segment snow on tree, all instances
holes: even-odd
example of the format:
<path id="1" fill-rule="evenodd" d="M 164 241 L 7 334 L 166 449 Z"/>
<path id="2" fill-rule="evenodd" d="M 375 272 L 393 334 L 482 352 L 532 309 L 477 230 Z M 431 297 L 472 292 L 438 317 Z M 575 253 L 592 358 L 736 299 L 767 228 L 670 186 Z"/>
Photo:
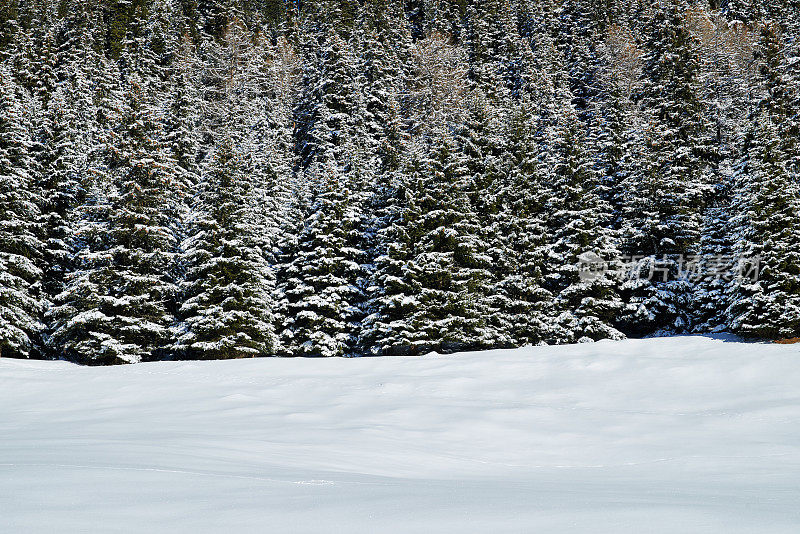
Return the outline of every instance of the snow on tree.
<path id="1" fill-rule="evenodd" d="M 363 206 L 358 200 L 357 161 L 349 173 L 330 160 L 326 164 L 316 163 L 305 173 L 313 188 L 311 205 L 288 262 L 281 270 L 281 291 L 285 300 L 281 343 L 284 350 L 290 355 L 329 356 L 353 355 L 361 314 L 360 307 L 364 298 L 359 282 L 363 278 L 365 255 L 361 241 L 364 219 Z"/>
<path id="2" fill-rule="evenodd" d="M 723 14 L 735 21 L 750 23 L 760 18 L 763 14 L 762 2 L 751 0 L 721 0 L 719 6 Z"/>
<path id="3" fill-rule="evenodd" d="M 637 99 L 647 119 L 644 131 L 636 131 L 637 143 L 631 145 L 632 152 L 628 157 L 628 168 L 622 185 L 625 195 L 622 204 L 624 251 L 630 255 L 647 257 L 656 274 L 652 278 L 643 277 L 631 282 L 624 288 L 634 302 L 637 315 L 629 320 L 644 326 L 641 314 L 644 306 L 655 330 L 679 331 L 689 326 L 690 319 L 685 310 L 690 288 L 686 281 L 677 279 L 680 257 L 696 253 L 699 240 L 702 211 L 711 190 L 708 180 L 709 152 L 709 132 L 703 120 L 698 92 L 698 65 L 695 52 L 696 41 L 685 25 L 685 4 L 681 1 L 671 0 L 658 6 L 646 27 L 648 51 L 644 59 L 642 87 Z"/>
<path id="4" fill-rule="evenodd" d="M 511 20 L 510 6 L 504 0 L 482 0 L 470 4 L 467 9 L 465 39 L 468 52 L 469 70 L 468 77 L 474 87 L 478 88 L 491 99 L 499 97 L 495 93 L 504 89 L 511 90 L 515 83 L 511 69 L 515 56 L 515 33 Z"/>
<path id="5" fill-rule="evenodd" d="M 42 329 L 41 318 L 42 306 L 40 296 L 41 270 L 38 265 L 43 246 L 38 237 L 37 224 L 39 215 L 33 180 L 29 173 L 32 163 L 28 153 L 31 142 L 28 126 L 30 118 L 26 116 L 19 95 L 20 90 L 10 72 L 5 68 L 0 71 L 0 356 L 30 357 L 37 349 L 38 336 Z"/>
<path id="6" fill-rule="evenodd" d="M 545 154 L 538 174 L 548 186 L 546 208 L 549 244 L 544 286 L 554 295 L 555 313 L 561 331 L 555 333 L 558 342 L 573 342 L 585 339 L 597 340 L 606 338 L 619 339 L 623 336 L 612 326 L 622 307 L 622 302 L 616 292 L 616 280 L 604 270 L 619 267 L 620 254 L 616 244 L 616 236 L 610 229 L 611 207 L 600 199 L 599 177 L 585 147 L 585 140 L 576 110 L 572 107 L 569 89 L 563 87 L 556 102 L 558 113 L 546 136 Z M 596 265 L 602 269 L 582 278 L 580 268 Z"/>
<path id="7" fill-rule="evenodd" d="M 258 245 L 258 236 L 254 235 L 253 212 L 249 209 L 247 199 L 253 200 L 249 178 L 242 173 L 239 156 L 235 151 L 231 139 L 223 139 L 204 175 L 201 190 L 193 207 L 195 215 L 191 225 L 192 232 L 184 244 L 183 262 L 186 273 L 182 288 L 183 299 L 179 311 L 182 322 L 175 349 L 181 356 L 195 359 L 225 359 L 268 355 L 275 351 L 275 336 L 273 330 L 273 303 L 271 299 L 274 277 L 271 269 Z"/>
<path id="8" fill-rule="evenodd" d="M 423 27 L 425 36 L 430 37 L 436 35 L 444 36 L 449 41 L 455 43 L 463 43 L 463 21 L 465 4 L 448 0 L 424 0 L 424 20 Z"/>
<path id="9" fill-rule="evenodd" d="M 787 157 L 781 150 L 781 138 L 772 118 L 765 113 L 757 116 L 760 123 L 754 134 L 753 142 L 748 151 L 748 169 L 738 184 L 738 213 L 735 219 L 742 227 L 735 249 L 744 272 L 742 279 L 734 281 L 729 313 L 732 331 L 745 335 L 775 339 L 795 337 L 800 331 L 800 250 L 800 228 L 796 215 L 800 209 L 798 183 L 788 174 L 786 166 Z M 755 281 L 747 277 L 750 269 L 758 268 L 758 277 Z"/>
<path id="10" fill-rule="evenodd" d="M 797 215 L 800 211 L 800 182 L 792 170 L 795 142 L 786 135 L 795 127 L 799 109 L 793 106 L 797 82 L 791 78 L 778 25 L 770 24 L 763 27 L 760 40 L 761 72 L 766 91 L 752 119 L 752 129 L 747 141 L 742 168 L 735 185 L 733 222 L 737 229 L 735 248 L 736 255 L 744 272 L 732 284 L 728 314 L 731 328 L 742 335 L 770 338 L 796 337 L 800 331 L 800 222 Z"/>
<path id="11" fill-rule="evenodd" d="M 317 162 L 324 166 L 332 162 L 344 165 L 346 143 L 351 140 L 359 140 L 359 135 L 363 134 L 363 125 L 356 124 L 355 119 L 364 116 L 356 111 L 364 105 L 357 86 L 358 73 L 356 57 L 338 30 L 340 25 L 313 19 L 303 34 L 307 40 L 303 81 L 304 90 L 295 111 L 296 130 L 294 135 L 300 168 L 306 168 Z M 337 13 L 331 13 L 331 20 L 336 21 Z"/>
<path id="12" fill-rule="evenodd" d="M 605 29 L 609 16 L 607 9 L 603 9 L 602 4 L 593 0 L 579 0 L 572 2 L 563 2 L 558 13 L 558 47 L 562 54 L 569 80 L 569 85 L 575 107 L 581 119 L 588 122 L 593 119 L 591 105 L 599 97 L 600 83 L 600 66 L 601 62 L 598 51 L 599 37 Z"/>
<path id="13" fill-rule="evenodd" d="M 83 194 L 81 182 L 85 168 L 85 157 L 77 151 L 79 145 L 75 142 L 77 137 L 73 128 L 78 122 L 77 112 L 70 97 L 64 87 L 59 87 L 48 101 L 45 114 L 44 145 L 41 155 L 41 175 L 38 185 L 41 191 L 41 229 L 45 245 L 42 258 L 43 272 L 43 289 L 48 298 L 53 298 L 63 290 L 65 276 L 71 270 L 72 254 L 71 241 L 73 232 L 71 212 L 81 204 Z"/>
<path id="14" fill-rule="evenodd" d="M 382 284 L 372 308 L 371 327 L 374 333 L 374 349 L 383 354 L 418 354 L 435 350 L 445 352 L 483 347 L 487 344 L 485 321 L 481 308 L 487 283 L 484 264 L 487 257 L 480 239 L 480 226 L 464 189 L 466 168 L 456 156 L 457 148 L 451 136 L 439 130 L 429 143 L 417 143 L 408 162 L 403 168 L 406 196 L 400 211 L 380 236 L 390 241 L 381 245 L 385 254 L 376 260 L 375 283 Z"/>
<path id="15" fill-rule="evenodd" d="M 176 212 L 174 194 L 175 178 L 174 163 L 158 143 L 158 125 L 149 102 L 145 98 L 146 90 L 133 78 L 127 88 L 122 105 L 120 121 L 106 147 L 105 158 L 99 169 L 93 198 L 87 207 L 88 217 L 77 231 L 82 247 L 77 256 L 77 270 L 72 275 L 54 313 L 59 318 L 53 336 L 56 343 L 71 357 L 86 363 L 129 363 L 157 359 L 169 345 L 174 319 L 167 305 L 177 290 L 170 276 L 174 271 L 175 238 L 170 228 L 172 215 Z"/>
<path id="16" fill-rule="evenodd" d="M 538 119 L 537 108 L 529 98 L 523 97 L 509 112 L 504 121 L 504 137 L 507 141 L 504 157 L 508 166 L 496 179 L 492 187 L 494 213 L 489 226 L 490 243 L 488 251 L 493 263 L 491 284 L 487 292 L 488 321 L 496 333 L 504 337 L 503 343 L 514 346 L 543 343 L 553 339 L 553 294 L 543 286 L 549 236 L 545 206 L 548 188 L 539 175 L 537 135 Z"/>
<path id="17" fill-rule="evenodd" d="M 403 354 L 619 337 L 729 329 L 755 336 L 793 333 L 797 208 L 791 198 L 800 179 L 800 10 L 795 1 L 503 0 L 311 0 L 289 4 L 276 0 L 116 0 L 103 2 L 63 1 L 9 2 L 0 8 L 0 60 L 6 104 L 2 201 L 5 229 L 0 316 L 16 322 L 14 341 L 4 340 L 3 355 L 63 357 L 86 363 L 117 363 L 176 356 L 209 358 L 259 354 Z M 204 311 L 221 316 L 204 282 L 216 250 L 199 226 L 223 233 L 238 227 L 247 246 L 224 257 L 256 272 L 253 307 L 236 307 L 248 325 L 251 341 L 216 352 L 189 349 L 191 335 L 232 340 L 232 323 L 189 327 Z M 745 260 L 762 255 L 764 274 L 758 283 L 713 272 L 727 256 Z M 623 279 L 602 271 L 602 265 L 616 271 L 636 257 L 647 258 Z M 226 223 L 214 203 L 223 196 L 239 210 Z M 178 343 L 175 329 L 179 308 L 194 298 L 184 314 Z M 230 175 L 231 190 L 216 190 L 221 175 Z"/>
<path id="18" fill-rule="evenodd" d="M 357 81 L 363 96 L 361 109 L 355 110 L 362 115 L 357 120 L 365 130 L 364 148 L 373 158 L 369 164 L 380 170 L 395 166 L 397 162 L 401 134 L 398 123 L 398 110 L 405 88 L 412 45 L 410 32 L 403 25 L 403 14 L 396 3 L 385 0 L 371 0 L 364 8 L 358 19 L 352 45 L 355 49 L 359 60 L 357 66 L 359 74 Z"/>

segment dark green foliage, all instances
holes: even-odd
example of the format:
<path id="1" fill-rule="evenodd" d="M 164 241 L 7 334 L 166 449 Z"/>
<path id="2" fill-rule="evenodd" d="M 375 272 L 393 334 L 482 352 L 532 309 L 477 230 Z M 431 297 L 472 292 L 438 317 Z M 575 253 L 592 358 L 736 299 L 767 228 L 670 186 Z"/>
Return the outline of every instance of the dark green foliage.
<path id="1" fill-rule="evenodd" d="M 363 221 L 362 205 L 359 201 L 358 161 L 351 161 L 351 173 L 341 173 L 334 163 L 316 164 L 307 172 L 314 188 L 313 199 L 296 244 L 280 274 L 281 291 L 286 301 L 281 342 L 284 351 L 294 355 L 317 356 L 341 356 L 354 354 L 358 336 L 358 327 L 361 317 L 360 306 L 364 299 L 359 283 L 364 277 L 365 254 L 362 241 Z"/>
<path id="2" fill-rule="evenodd" d="M 243 199 L 253 199 L 246 178 L 241 171 L 239 157 L 232 149 L 230 139 L 224 139 L 215 154 L 211 165 L 204 177 L 201 191 L 194 207 L 197 214 L 185 245 L 184 261 L 186 270 L 180 312 L 183 322 L 175 349 L 180 356 L 195 359 L 225 359 L 268 355 L 275 351 L 271 294 L 274 280 L 262 252 L 257 248 L 258 237 L 252 234 L 252 211 Z"/>
<path id="3" fill-rule="evenodd" d="M 153 116 L 153 109 L 145 97 L 146 88 L 134 79 L 127 89 L 122 104 L 119 126 L 109 139 L 101 169 L 107 170 L 94 185 L 93 198 L 87 208 L 86 217 L 77 231 L 82 245 L 77 256 L 78 266 L 59 300 L 58 319 L 54 337 L 70 356 L 87 363 L 121 363 L 156 359 L 164 352 L 170 342 L 173 319 L 166 305 L 176 292 L 170 276 L 176 246 L 174 236 L 170 229 L 175 178 L 173 163 L 158 143 L 158 125 Z"/>
<path id="4" fill-rule="evenodd" d="M 29 119 L 25 115 L 24 103 L 20 101 L 20 90 L 7 70 L 1 70 L 0 75 L 0 356 L 29 357 L 37 351 L 38 336 L 41 330 L 41 316 L 42 306 L 39 293 L 42 273 L 38 266 L 43 246 L 37 237 L 38 205 L 36 201 L 34 184 L 29 173 L 32 163 L 29 153 L 31 142 L 30 135 L 25 126 Z"/>
<path id="5" fill-rule="evenodd" d="M 417 354 L 435 350 L 442 352 L 482 348 L 488 344 L 482 307 L 484 292 L 488 286 L 488 258 L 481 239 L 481 231 L 477 216 L 472 210 L 465 189 L 466 168 L 453 155 L 455 149 L 453 139 L 439 130 L 429 143 L 413 146 L 408 163 L 402 169 L 402 182 L 394 184 L 396 208 L 389 213 L 379 234 L 381 254 L 377 260 L 376 283 L 380 284 L 372 306 L 370 337 L 375 351 L 384 354 Z"/>
<path id="6" fill-rule="evenodd" d="M 760 273 L 757 281 L 746 277 L 733 282 L 729 312 L 732 328 L 743 335 L 771 338 L 791 338 L 800 334 L 800 209 L 800 182 L 795 164 L 797 140 L 791 136 L 797 129 L 799 107 L 795 96 L 799 82 L 792 74 L 778 25 L 768 25 L 763 28 L 758 50 L 761 61 L 760 71 L 766 90 L 751 120 L 751 129 L 747 139 L 741 170 L 737 180 L 734 202 L 734 219 L 738 227 L 736 247 L 737 259 L 747 266 L 757 264 Z"/>

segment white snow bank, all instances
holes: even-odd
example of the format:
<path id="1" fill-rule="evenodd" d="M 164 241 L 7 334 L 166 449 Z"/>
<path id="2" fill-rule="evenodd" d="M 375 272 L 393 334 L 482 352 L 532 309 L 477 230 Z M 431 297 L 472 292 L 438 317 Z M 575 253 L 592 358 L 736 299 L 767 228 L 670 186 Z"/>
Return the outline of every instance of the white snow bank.
<path id="1" fill-rule="evenodd" d="M 160 363 L 108 368 L 84 368 L 61 362 L 0 361 L 0 532 L 59 532 L 460 533 L 797 533 L 800 524 L 800 347 L 733 343 L 701 337 L 683 337 L 417 358 L 287 359 Z"/>

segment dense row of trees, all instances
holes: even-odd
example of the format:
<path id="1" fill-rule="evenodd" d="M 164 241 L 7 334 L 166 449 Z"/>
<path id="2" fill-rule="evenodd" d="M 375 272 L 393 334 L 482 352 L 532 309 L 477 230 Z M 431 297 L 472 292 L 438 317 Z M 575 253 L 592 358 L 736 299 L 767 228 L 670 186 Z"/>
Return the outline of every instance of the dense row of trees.
<path id="1" fill-rule="evenodd" d="M 719 330 L 772 338 L 800 336 L 800 9 L 794 0 L 753 1 L 527 0 L 241 0 L 1 0 L 0 22 L 0 356 L 63 358 L 98 365 L 170 358 L 229 358 L 265 355 L 407 354 Z M 704 271 L 701 276 L 679 276 L 688 258 L 758 262 L 758 279 Z M 657 276 L 623 276 L 624 258 L 644 255 Z M 587 255 L 611 268 L 586 278 L 578 267 Z"/>

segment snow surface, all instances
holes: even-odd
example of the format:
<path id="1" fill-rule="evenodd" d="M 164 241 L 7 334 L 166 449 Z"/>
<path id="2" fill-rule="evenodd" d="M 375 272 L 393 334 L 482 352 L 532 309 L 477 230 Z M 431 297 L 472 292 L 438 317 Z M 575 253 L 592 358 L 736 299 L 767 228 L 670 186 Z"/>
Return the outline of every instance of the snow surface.
<path id="1" fill-rule="evenodd" d="M 108 368 L 83 368 L 65 362 L 0 361 L 0 532 L 63 532 L 466 533 L 798 533 L 800 522 L 800 347 L 737 343 L 703 337 L 682 337 L 414 358 L 312 359 L 268 359 L 215 362 L 167 362 Z"/>

